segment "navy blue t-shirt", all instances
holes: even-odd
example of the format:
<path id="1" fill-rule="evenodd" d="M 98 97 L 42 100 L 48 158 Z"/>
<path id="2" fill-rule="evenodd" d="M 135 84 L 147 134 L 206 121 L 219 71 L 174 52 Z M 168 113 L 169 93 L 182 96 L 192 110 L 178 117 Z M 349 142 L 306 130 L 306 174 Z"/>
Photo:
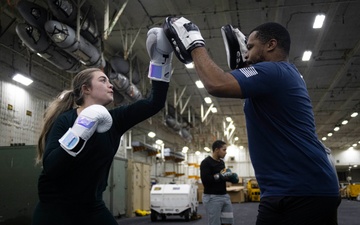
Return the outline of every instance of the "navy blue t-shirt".
<path id="1" fill-rule="evenodd" d="M 294 65 L 286 62 L 261 62 L 248 67 L 232 71 L 231 73 L 239 83 L 245 100 L 244 111 L 245 113 L 250 155 L 262 196 L 338 196 L 339 192 L 336 173 L 328 159 L 325 150 L 317 136 L 311 102 L 303 79 Z"/>

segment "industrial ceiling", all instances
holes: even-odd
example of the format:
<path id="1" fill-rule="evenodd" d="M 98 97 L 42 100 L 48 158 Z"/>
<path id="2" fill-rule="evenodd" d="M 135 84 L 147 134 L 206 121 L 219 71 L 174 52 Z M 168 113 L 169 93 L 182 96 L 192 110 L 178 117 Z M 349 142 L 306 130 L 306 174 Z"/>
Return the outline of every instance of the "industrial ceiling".
<path id="1" fill-rule="evenodd" d="M 152 27 L 161 26 L 167 16 L 183 16 L 197 24 L 206 42 L 206 48 L 215 62 L 224 70 L 229 70 L 226 59 L 226 55 L 220 29 L 223 25 L 230 24 L 238 28 L 246 35 L 255 27 L 262 23 L 272 21 L 283 24 L 290 32 L 292 39 L 289 61 L 295 64 L 305 79 L 312 102 L 319 139 L 326 137 L 325 144 L 332 149 L 345 149 L 360 144 L 360 116 L 351 117 L 352 112 L 360 112 L 360 0 L 304 0 L 300 1 L 290 0 L 161 0 L 69 0 L 82 15 L 91 19 L 97 29 L 99 42 L 96 47 L 108 65 L 114 57 L 123 58 L 130 63 L 129 79 L 140 76 L 141 81 L 135 84 L 143 96 L 147 94 L 149 83 L 147 76 L 147 71 L 149 60 L 145 45 L 147 32 Z M 212 97 L 213 107 L 217 108 L 217 113 L 210 113 L 211 105 L 204 103 L 204 97 L 211 97 L 205 90 L 197 88 L 194 82 L 199 79 L 194 69 L 188 69 L 174 57 L 173 62 L 173 73 L 168 96 L 168 107 L 149 122 L 154 126 L 138 126 L 133 131 L 136 136 L 154 129 L 159 133 L 164 133 L 163 137 L 165 144 L 178 150 L 184 145 L 192 146 L 196 150 L 210 145 L 215 138 L 223 138 L 234 144 L 247 146 L 247 136 L 243 108 L 243 100 Z M 1 0 L 0 20 L 1 18 L 0 46 L 1 52 L 12 51 L 18 57 L 25 58 L 32 63 L 33 71 L 39 70 L 48 75 L 47 79 L 38 77 L 32 88 L 53 97 L 64 88 L 68 87 L 74 74 L 60 69 L 30 51 L 20 38 L 16 31 L 17 25 L 27 22 L 19 11 L 20 0 Z M 172 114 L 181 125 L 186 127 L 192 138 L 180 137 L 177 132 L 165 125 L 165 114 Z M 55 17 L 50 8 L 49 1 L 29 1 L 46 9 L 48 21 Z M 312 24 L 317 13 L 326 15 L 324 26 L 319 29 L 313 29 Z M 309 61 L 301 61 L 304 50 L 313 51 Z M 232 118 L 235 129 L 229 127 L 230 123 L 225 120 L 226 116 Z M 53 83 L 61 79 L 61 85 Z M 345 120 L 349 120 L 346 125 L 341 124 Z M 341 129 L 334 131 L 336 126 Z M 67 2 L 54 0 L 53 2 Z M 235 137 L 239 138 L 236 142 Z"/>

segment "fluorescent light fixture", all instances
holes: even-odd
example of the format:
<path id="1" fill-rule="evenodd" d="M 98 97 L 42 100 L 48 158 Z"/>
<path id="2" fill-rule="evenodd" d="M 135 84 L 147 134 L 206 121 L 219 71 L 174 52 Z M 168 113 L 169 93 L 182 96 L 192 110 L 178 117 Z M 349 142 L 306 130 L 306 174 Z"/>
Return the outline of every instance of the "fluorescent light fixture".
<path id="1" fill-rule="evenodd" d="M 182 149 L 182 153 L 187 153 L 189 149 L 187 146 L 184 146 Z"/>
<path id="2" fill-rule="evenodd" d="M 157 135 L 153 132 L 149 132 L 148 135 L 150 138 L 153 138 Z"/>
<path id="3" fill-rule="evenodd" d="M 212 103 L 212 101 L 210 97 L 206 97 L 205 96 L 204 101 L 208 104 Z"/>
<path id="4" fill-rule="evenodd" d="M 216 107 L 212 107 L 211 110 L 212 113 L 217 113 L 217 108 Z"/>
<path id="5" fill-rule="evenodd" d="M 14 75 L 12 79 L 26 86 L 30 85 L 33 81 L 33 80 L 28 77 L 18 73 Z"/>
<path id="6" fill-rule="evenodd" d="M 204 149 L 206 152 L 210 152 L 210 148 L 208 147 L 204 147 Z"/>
<path id="7" fill-rule="evenodd" d="M 195 82 L 195 83 L 198 88 L 204 88 L 204 87 L 203 83 L 199 80 Z"/>
<path id="8" fill-rule="evenodd" d="M 311 51 L 305 51 L 303 54 L 302 61 L 309 61 L 311 57 L 312 53 Z"/>
<path id="9" fill-rule="evenodd" d="M 351 114 L 351 118 L 352 116 L 353 118 L 357 116 L 358 114 L 358 112 L 355 112 Z"/>
<path id="10" fill-rule="evenodd" d="M 322 27 L 323 25 L 323 23 L 325 19 L 325 15 L 323 14 L 319 15 L 318 14 L 315 18 L 315 20 L 313 26 L 314 29 L 318 29 Z"/>
<path id="11" fill-rule="evenodd" d="M 157 139 L 155 143 L 159 145 L 162 145 L 163 143 L 163 141 L 159 139 Z"/>
<path id="12" fill-rule="evenodd" d="M 194 67 L 194 63 L 192 62 L 188 64 L 185 64 L 186 68 L 191 69 L 195 68 Z"/>
<path id="13" fill-rule="evenodd" d="M 337 125 L 334 129 L 334 131 L 339 131 L 340 129 L 339 125 L 338 127 Z"/>
<path id="14" fill-rule="evenodd" d="M 342 120 L 342 125 L 346 125 L 348 122 L 348 120 L 344 120 L 343 122 Z"/>
<path id="15" fill-rule="evenodd" d="M 323 137 L 322 140 L 325 141 L 327 140 L 327 137 Z"/>
<path id="16" fill-rule="evenodd" d="M 329 133 L 326 135 L 330 137 L 334 134 L 330 132 L 331 133 Z"/>

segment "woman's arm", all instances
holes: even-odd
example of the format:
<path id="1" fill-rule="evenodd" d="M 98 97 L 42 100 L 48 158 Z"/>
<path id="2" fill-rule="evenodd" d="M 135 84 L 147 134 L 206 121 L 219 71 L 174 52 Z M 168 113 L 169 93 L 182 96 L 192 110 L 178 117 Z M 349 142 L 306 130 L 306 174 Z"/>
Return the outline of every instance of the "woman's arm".
<path id="1" fill-rule="evenodd" d="M 125 132 L 132 127 L 146 119 L 154 115 L 164 108 L 167 96 L 168 86 L 169 88 L 169 83 L 160 81 L 156 81 L 152 80 L 152 88 L 151 93 L 148 98 L 140 100 L 127 106 L 122 106 L 110 111 L 113 117 L 114 124 L 121 134 Z"/>

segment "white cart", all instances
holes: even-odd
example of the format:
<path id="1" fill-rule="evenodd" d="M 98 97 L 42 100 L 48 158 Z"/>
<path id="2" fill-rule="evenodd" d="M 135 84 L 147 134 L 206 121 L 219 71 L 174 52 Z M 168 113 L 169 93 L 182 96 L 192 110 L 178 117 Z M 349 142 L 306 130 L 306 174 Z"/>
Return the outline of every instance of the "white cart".
<path id="1" fill-rule="evenodd" d="M 185 221 L 189 221 L 193 217 L 197 216 L 197 209 L 198 205 L 197 196 L 197 186 L 193 184 L 157 184 L 152 186 L 150 197 L 151 221 L 155 221 L 159 218 L 165 220 L 167 216 L 177 215 L 183 217 L 184 217 Z"/>

